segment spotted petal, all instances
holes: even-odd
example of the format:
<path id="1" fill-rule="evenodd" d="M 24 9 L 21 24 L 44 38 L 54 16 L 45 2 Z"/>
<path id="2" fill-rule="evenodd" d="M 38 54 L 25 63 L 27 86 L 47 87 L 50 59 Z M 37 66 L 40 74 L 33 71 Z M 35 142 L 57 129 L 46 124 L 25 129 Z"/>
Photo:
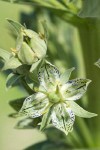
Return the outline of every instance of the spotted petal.
<path id="1" fill-rule="evenodd" d="M 65 104 L 59 104 L 55 106 L 52 112 L 51 119 L 52 117 L 52 122 L 54 126 L 65 133 L 66 135 L 73 130 L 73 125 L 75 120 L 75 116 L 72 110 L 70 109 L 72 108 L 67 108 Z"/>
<path id="2" fill-rule="evenodd" d="M 21 109 L 19 113 L 25 114 L 30 117 L 35 118 L 40 116 L 44 114 L 48 105 L 49 104 L 48 99 L 46 99 L 45 95 L 41 93 L 38 93 L 34 94 L 26 98 Z"/>
<path id="3" fill-rule="evenodd" d="M 67 82 L 67 83 L 62 86 L 61 91 L 64 96 L 65 99 L 68 100 L 77 100 L 81 98 L 86 91 L 88 86 L 91 81 L 92 80 L 86 79 L 73 79 L 75 80 L 71 80 Z"/>
<path id="4" fill-rule="evenodd" d="M 45 66 L 43 66 L 39 69 L 38 76 L 39 81 L 41 86 L 42 86 L 47 89 L 49 86 L 53 85 L 53 87 L 56 83 L 58 79 L 59 81 L 60 75 L 59 70 L 53 65 L 47 61 L 46 62 L 44 65 Z"/>

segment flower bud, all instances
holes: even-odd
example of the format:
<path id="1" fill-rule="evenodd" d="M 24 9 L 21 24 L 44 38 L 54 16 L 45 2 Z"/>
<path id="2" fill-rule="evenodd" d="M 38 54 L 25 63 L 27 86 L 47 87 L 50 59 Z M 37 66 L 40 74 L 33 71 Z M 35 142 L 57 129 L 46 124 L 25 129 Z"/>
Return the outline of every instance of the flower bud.
<path id="1" fill-rule="evenodd" d="M 21 35 L 24 35 L 21 37 L 22 36 L 18 36 L 22 38 L 19 38 L 19 41 L 17 41 L 18 45 L 16 46 L 18 51 L 17 55 L 20 61 L 24 64 L 31 65 L 36 62 L 45 57 L 47 49 L 47 46 L 45 41 L 42 36 L 41 36 L 35 32 L 29 29 L 22 29 L 21 33 L 22 31 Z M 23 38 L 23 42 L 22 40 Z"/>

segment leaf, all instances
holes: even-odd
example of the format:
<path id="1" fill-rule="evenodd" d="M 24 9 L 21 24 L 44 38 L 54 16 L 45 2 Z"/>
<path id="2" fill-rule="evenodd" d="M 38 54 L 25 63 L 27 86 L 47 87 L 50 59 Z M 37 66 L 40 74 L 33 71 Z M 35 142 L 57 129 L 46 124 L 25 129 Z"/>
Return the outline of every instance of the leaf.
<path id="1" fill-rule="evenodd" d="M 11 55 L 12 54 L 7 51 L 0 48 L 0 56 L 3 60 L 4 58 L 4 61 L 7 61 L 10 57 Z"/>
<path id="2" fill-rule="evenodd" d="M 25 98 L 26 97 L 22 98 L 10 101 L 9 103 L 12 108 L 17 111 L 19 111 L 20 110 L 25 99 Z"/>
<path id="3" fill-rule="evenodd" d="M 71 146 L 68 145 L 64 143 L 60 143 L 62 142 L 58 143 L 57 140 L 55 143 L 51 141 L 47 140 L 42 142 L 41 142 L 30 146 L 24 149 L 26 150 L 75 150 L 73 148 L 71 149 Z M 77 150 L 78 150 L 78 149 L 77 148 Z"/>
<path id="4" fill-rule="evenodd" d="M 40 116 L 44 114 L 48 105 L 48 99 L 46 99 L 46 96 L 44 94 L 40 93 L 36 93 L 26 98 L 20 111 L 19 110 L 19 115 L 24 114 L 32 118 L 35 118 Z"/>
<path id="5" fill-rule="evenodd" d="M 57 104 L 54 108 L 52 112 L 51 118 L 52 120 L 52 124 L 57 128 L 65 133 L 66 135 L 73 130 L 73 125 L 75 120 L 75 116 L 72 110 L 70 109 L 72 108 L 67 108 L 65 104 L 60 105 L 62 104 Z"/>
<path id="6" fill-rule="evenodd" d="M 87 118 L 89 118 L 97 116 L 97 114 L 89 112 L 85 110 L 76 103 L 73 101 L 68 102 L 70 103 L 70 106 L 73 111 L 75 114 L 76 115 L 80 117 Z"/>
<path id="7" fill-rule="evenodd" d="M 7 18 L 7 20 L 13 27 L 17 33 L 19 35 L 21 31 L 21 29 L 25 29 L 25 27 L 21 25 L 21 24 L 17 22 Z"/>
<path id="8" fill-rule="evenodd" d="M 60 76 L 60 80 L 62 84 L 66 84 L 64 83 L 68 82 L 69 79 L 72 72 L 75 68 L 74 67 L 72 68 L 67 70 Z"/>
<path id="9" fill-rule="evenodd" d="M 11 88 L 16 81 L 21 77 L 21 75 L 13 74 L 15 73 L 10 73 L 7 78 L 6 81 L 6 88 Z"/>
<path id="10" fill-rule="evenodd" d="M 22 65 L 21 63 L 17 58 L 13 57 L 11 58 L 5 62 L 4 66 L 3 66 L 2 70 L 13 69 L 15 69 Z"/>
<path id="11" fill-rule="evenodd" d="M 17 129 L 35 129 L 33 128 L 37 127 L 38 124 L 41 120 L 41 118 L 25 118 L 23 119 L 22 119 L 19 121 L 15 127 Z"/>
<path id="12" fill-rule="evenodd" d="M 93 17 L 100 18 L 100 0 L 83 0 L 83 4 L 82 8 L 79 13 L 79 16 L 83 18 L 88 17 Z"/>
<path id="13" fill-rule="evenodd" d="M 63 85 L 61 89 L 62 93 L 64 96 L 65 100 L 77 100 L 81 98 L 86 91 L 88 86 L 91 81 L 92 80 L 87 79 L 83 79 L 80 78 L 76 79 L 70 80 L 65 84 Z"/>

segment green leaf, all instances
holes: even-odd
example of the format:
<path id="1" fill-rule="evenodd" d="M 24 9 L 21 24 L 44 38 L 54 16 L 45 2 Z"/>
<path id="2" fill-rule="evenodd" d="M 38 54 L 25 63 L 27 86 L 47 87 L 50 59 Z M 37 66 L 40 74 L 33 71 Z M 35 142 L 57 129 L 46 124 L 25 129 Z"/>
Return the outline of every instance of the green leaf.
<path id="1" fill-rule="evenodd" d="M 10 101 L 9 103 L 12 108 L 17 111 L 19 111 L 20 110 L 25 99 L 25 98 L 26 97 L 22 98 Z"/>
<path id="2" fill-rule="evenodd" d="M 15 73 L 10 73 L 7 78 L 6 81 L 6 88 L 11 88 L 16 81 L 21 77 L 21 75 L 13 74 Z"/>
<path id="3" fill-rule="evenodd" d="M 37 117 L 39 118 L 25 118 L 20 120 L 15 127 L 17 129 L 34 129 L 36 126 L 37 128 L 37 126 L 41 120 L 41 118 Z"/>
<path id="4" fill-rule="evenodd" d="M 7 51 L 0 48 L 0 56 L 3 60 L 4 58 L 4 61 L 7 61 L 10 57 L 11 55 L 12 54 Z"/>
<path id="5" fill-rule="evenodd" d="M 21 64 L 21 63 L 17 58 L 13 57 L 11 58 L 5 62 L 4 67 L 3 66 L 2 70 L 12 69 L 15 69 L 23 64 Z"/>
<path id="6" fill-rule="evenodd" d="M 87 118 L 89 118 L 97 116 L 97 114 L 89 112 L 85 110 L 76 103 L 73 101 L 69 101 L 71 109 L 72 109 L 75 114 L 76 115 L 80 117 Z"/>
<path id="7" fill-rule="evenodd" d="M 25 27 L 21 25 L 21 24 L 17 22 L 7 18 L 7 20 L 13 27 L 17 33 L 19 35 L 21 31 L 21 29 L 25 29 Z"/>
<path id="8" fill-rule="evenodd" d="M 79 16 L 83 18 L 88 17 L 93 17 L 100 18 L 100 0 L 83 0 L 83 6 L 80 12 L 79 11 Z"/>
<path id="9" fill-rule="evenodd" d="M 65 84 L 69 79 L 72 72 L 75 68 L 74 67 L 72 68 L 67 70 L 60 76 L 60 80 L 62 84 Z"/>

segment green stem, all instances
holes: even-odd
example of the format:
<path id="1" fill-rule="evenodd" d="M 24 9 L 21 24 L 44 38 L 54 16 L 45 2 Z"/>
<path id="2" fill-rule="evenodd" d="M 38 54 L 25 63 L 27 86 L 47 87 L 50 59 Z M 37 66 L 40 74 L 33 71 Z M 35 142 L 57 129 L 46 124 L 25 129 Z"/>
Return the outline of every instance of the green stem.
<path id="1" fill-rule="evenodd" d="M 95 66 L 94 63 L 95 62 L 100 58 L 100 21 L 93 19 L 89 19 L 89 22 L 83 26 L 78 27 L 80 38 L 82 49 L 83 56 L 84 60 L 86 75 L 87 78 L 92 80 L 92 83 L 89 88 L 87 93 L 88 95 L 88 110 L 89 110 L 98 114 L 100 114 L 100 69 Z M 95 117 L 95 118 L 89 120 L 90 126 L 91 127 L 90 130 L 93 136 L 94 144 L 94 145 L 99 146 L 100 146 L 99 142 L 100 138 L 100 132 L 99 134 L 100 124 L 100 119 L 99 117 Z"/>

